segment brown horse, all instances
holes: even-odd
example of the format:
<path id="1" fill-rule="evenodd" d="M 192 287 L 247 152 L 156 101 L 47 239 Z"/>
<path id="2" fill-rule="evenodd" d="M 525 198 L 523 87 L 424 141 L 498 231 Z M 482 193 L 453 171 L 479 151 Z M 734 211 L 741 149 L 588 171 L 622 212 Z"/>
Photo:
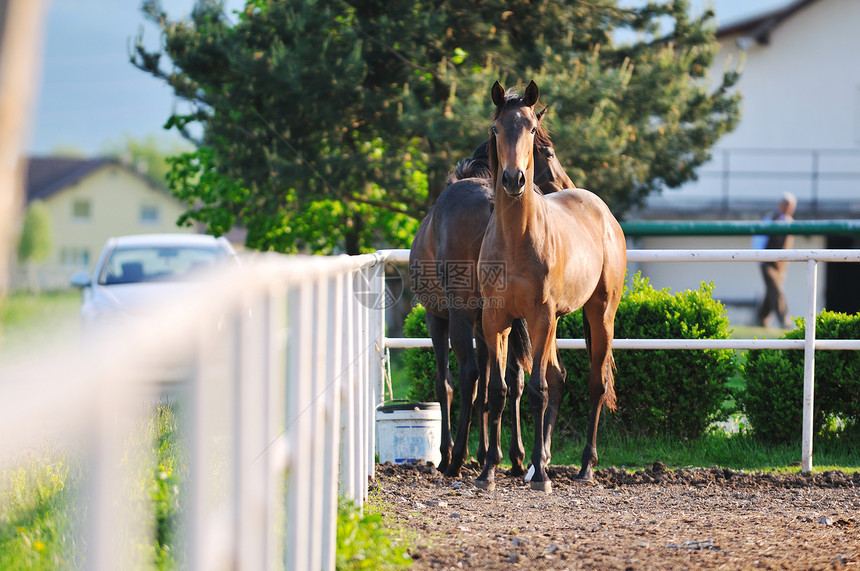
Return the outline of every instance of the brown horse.
<path id="1" fill-rule="evenodd" d="M 550 458 L 552 432 L 560 403 L 565 372 L 558 358 L 556 340 L 557 318 L 583 307 L 585 340 L 590 364 L 588 382 L 591 406 L 587 441 L 578 478 L 591 481 L 597 460 L 596 433 L 602 404 L 615 409 L 613 344 L 614 318 L 622 291 L 626 268 L 626 245 L 622 230 L 604 202 L 586 189 L 567 189 L 544 196 L 534 192 L 534 141 L 542 126 L 533 109 L 540 92 L 532 80 L 523 96 L 507 95 L 498 81 L 492 87 L 492 98 L 495 105 L 489 150 L 496 208 L 487 226 L 478 262 L 482 297 L 501 301 L 483 309 L 482 323 L 490 358 L 490 373 L 488 389 L 490 440 L 484 468 L 475 485 L 493 489 L 495 468 L 500 460 L 499 421 L 508 388 L 502 373 L 505 369 L 512 323 L 520 317 L 527 321 L 533 359 L 528 387 L 529 405 L 534 418 L 535 440 L 531 458 L 534 471 L 531 488 L 549 492 L 552 486 L 545 471 Z"/>
<path id="2" fill-rule="evenodd" d="M 420 225 L 410 250 L 410 272 L 411 284 L 416 297 L 426 308 L 426 321 L 433 344 L 436 363 L 436 394 L 442 412 L 441 459 L 438 469 L 448 476 L 458 476 L 468 453 L 468 438 L 474 401 L 477 397 L 480 422 L 478 461 L 484 463 L 487 444 L 486 415 L 488 354 L 480 329 L 482 303 L 477 275 L 477 262 L 484 233 L 493 209 L 493 195 L 490 176 L 487 140 L 475 150 L 472 159 L 459 164 L 449 183 Z M 529 363 L 527 333 L 521 320 L 514 324 L 506 381 L 512 388 L 510 413 L 512 432 L 510 455 L 513 475 L 522 475 L 524 452 L 520 431 L 519 401 L 524 386 L 522 366 Z M 573 184 L 559 163 L 548 137 L 535 141 L 536 181 L 542 192 L 553 192 Z M 458 363 L 458 381 L 461 399 L 455 443 L 450 432 L 450 412 L 453 395 L 453 384 L 448 367 L 449 339 Z M 474 337 L 477 357 L 472 343 Z"/>

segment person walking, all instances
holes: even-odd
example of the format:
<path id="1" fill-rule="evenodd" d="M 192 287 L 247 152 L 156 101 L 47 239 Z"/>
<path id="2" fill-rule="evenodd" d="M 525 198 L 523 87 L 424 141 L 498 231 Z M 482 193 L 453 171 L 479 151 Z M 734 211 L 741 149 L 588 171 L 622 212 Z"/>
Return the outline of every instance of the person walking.
<path id="1" fill-rule="evenodd" d="M 756 320 L 756 326 L 767 326 L 770 315 L 776 313 L 779 327 L 788 328 L 787 314 L 788 310 L 786 299 L 783 287 L 787 265 L 785 261 L 770 262 L 761 262 L 760 266 L 765 286 L 765 296 L 757 311 Z M 790 193 L 784 193 L 779 203 L 777 210 L 765 216 L 762 220 L 768 220 L 792 222 L 797 202 L 796 197 Z M 793 245 L 793 235 L 758 235 L 753 237 L 753 247 L 759 249 L 790 249 Z"/>

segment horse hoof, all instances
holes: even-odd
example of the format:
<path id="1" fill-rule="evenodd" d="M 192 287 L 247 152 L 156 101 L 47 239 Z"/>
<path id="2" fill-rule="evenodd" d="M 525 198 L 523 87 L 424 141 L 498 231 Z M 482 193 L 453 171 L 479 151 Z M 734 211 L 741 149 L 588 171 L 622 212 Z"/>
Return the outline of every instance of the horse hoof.
<path id="1" fill-rule="evenodd" d="M 444 476 L 448 478 L 456 478 L 460 477 L 461 473 L 461 468 L 456 468 L 453 466 L 449 466 L 447 470 L 444 471 Z"/>
<path id="2" fill-rule="evenodd" d="M 531 489 L 537 491 L 547 493 L 551 493 L 552 489 L 551 481 L 547 480 L 545 481 L 531 481 L 530 483 Z"/>
<path id="3" fill-rule="evenodd" d="M 518 477 L 522 476 L 526 473 L 522 466 L 513 465 L 510 471 L 510 476 L 513 477 Z"/>
<path id="4" fill-rule="evenodd" d="M 475 487 L 481 489 L 488 491 L 491 491 L 495 490 L 495 482 L 491 480 L 475 480 L 474 483 Z"/>

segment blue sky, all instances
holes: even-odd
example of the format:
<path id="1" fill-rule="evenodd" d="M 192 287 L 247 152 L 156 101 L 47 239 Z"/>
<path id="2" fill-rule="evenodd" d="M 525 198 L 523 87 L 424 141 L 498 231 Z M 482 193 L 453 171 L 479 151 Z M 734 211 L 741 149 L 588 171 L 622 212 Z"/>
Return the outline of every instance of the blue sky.
<path id="1" fill-rule="evenodd" d="M 141 13 L 139 0 L 51 0 L 46 25 L 43 68 L 37 107 L 28 152 L 34 155 L 45 155 L 60 149 L 76 149 L 88 155 L 96 155 L 110 145 L 118 145 L 128 136 L 139 140 L 153 135 L 167 148 L 179 137 L 161 128 L 176 104 L 172 91 L 161 82 L 133 67 L 128 60 L 128 49 L 142 27 L 147 46 L 157 46 L 159 36 L 157 28 L 145 21 Z M 788 0 L 693 0 L 694 10 L 713 3 L 719 19 L 723 23 L 786 4 Z M 162 4 L 172 19 L 187 14 L 193 5 L 193 0 L 162 0 Z M 244 0 L 226 0 L 226 7 L 229 13 L 244 5 Z"/>

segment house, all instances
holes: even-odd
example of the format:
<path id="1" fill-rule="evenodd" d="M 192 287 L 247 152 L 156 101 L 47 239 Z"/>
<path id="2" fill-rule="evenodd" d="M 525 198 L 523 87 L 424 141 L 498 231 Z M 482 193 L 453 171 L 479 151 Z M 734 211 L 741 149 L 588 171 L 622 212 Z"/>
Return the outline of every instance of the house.
<path id="1" fill-rule="evenodd" d="M 856 62 L 860 47 L 860 3 L 855 0 L 787 0 L 777 8 L 719 26 L 717 36 L 721 47 L 710 75 L 718 78 L 726 67 L 742 62 L 742 75 L 736 88 L 743 98 L 742 118 L 736 130 L 726 135 L 712 151 L 712 160 L 698 169 L 699 180 L 649 198 L 647 206 L 636 213 L 636 218 L 659 220 L 757 220 L 775 207 L 783 192 L 792 192 L 798 199 L 797 219 L 833 219 L 860 218 L 860 65 Z M 676 290 L 696 287 L 699 281 L 715 281 L 715 296 L 728 304 L 732 324 L 752 322 L 752 309 L 763 295 L 764 287 L 756 264 L 663 264 L 641 264 L 640 268 L 656 287 L 670 287 Z M 851 312 L 860 310 L 860 297 L 855 293 L 860 274 L 857 264 L 828 264 L 819 271 L 818 307 Z M 703 248 L 734 249 L 750 247 L 750 236 L 711 237 L 698 238 L 660 237 L 634 239 L 631 245 L 638 248 Z M 785 286 L 791 315 L 803 315 L 806 302 L 806 269 L 802 263 L 790 264 Z M 860 248 L 857 236 L 808 236 L 796 238 L 795 248 Z"/>
<path id="2" fill-rule="evenodd" d="M 41 199 L 49 213 L 52 238 L 52 253 L 37 268 L 39 286 L 45 289 L 67 288 L 69 275 L 75 271 L 92 268 L 108 237 L 127 234 L 170 232 L 193 233 L 197 231 L 194 227 L 177 227 L 176 221 L 186 208 L 162 186 L 115 159 L 109 158 L 84 159 L 52 157 L 33 157 L 28 162 L 26 186 L 26 203 Z M 13 290 L 26 284 L 28 278 L 20 266 L 13 274 Z"/>

